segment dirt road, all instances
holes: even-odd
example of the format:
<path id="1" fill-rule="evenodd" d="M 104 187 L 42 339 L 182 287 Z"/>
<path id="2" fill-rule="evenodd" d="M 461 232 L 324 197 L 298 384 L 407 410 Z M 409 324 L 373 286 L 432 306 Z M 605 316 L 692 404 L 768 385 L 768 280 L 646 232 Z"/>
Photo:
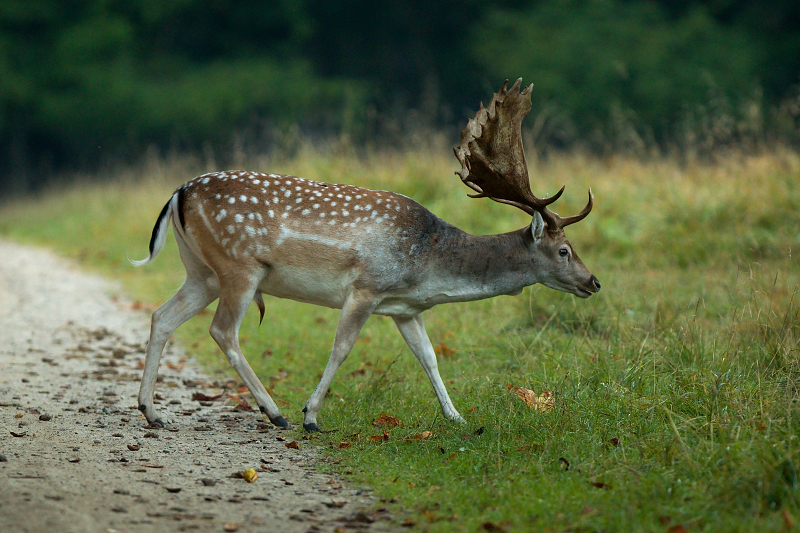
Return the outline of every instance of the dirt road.
<path id="1" fill-rule="evenodd" d="M 173 422 L 168 429 L 150 429 L 135 407 L 141 362 L 148 333 L 148 318 L 140 311 L 132 311 L 129 303 L 109 296 L 114 286 L 97 277 L 81 274 L 74 266 L 45 251 L 0 241 L 0 531 L 6 532 L 275 531 L 381 531 L 396 529 L 386 511 L 376 510 L 367 490 L 344 486 L 341 480 L 321 474 L 313 467 L 318 458 L 307 441 L 299 440 L 299 449 L 287 447 L 295 438 L 264 423 L 260 413 L 234 410 L 230 401 L 192 401 L 194 393 L 216 396 L 224 385 L 207 377 L 174 346 L 169 346 L 162 361 L 159 407 L 164 418 Z M 259 475 L 253 484 L 231 476 L 253 467 Z"/>

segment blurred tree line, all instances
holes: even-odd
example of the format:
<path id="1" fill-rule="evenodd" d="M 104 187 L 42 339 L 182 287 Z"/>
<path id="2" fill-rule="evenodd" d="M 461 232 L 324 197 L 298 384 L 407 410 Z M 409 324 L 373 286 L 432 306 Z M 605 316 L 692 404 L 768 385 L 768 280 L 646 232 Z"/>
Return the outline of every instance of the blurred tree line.
<path id="1" fill-rule="evenodd" d="M 168 0 L 0 0 L 0 192 L 30 190 L 54 171 L 137 158 L 147 146 L 179 150 L 214 148 L 224 153 L 235 143 L 263 151 L 294 137 L 321 138 L 344 135 L 355 144 L 402 143 L 408 133 L 458 127 L 508 77 L 535 83 L 533 112 L 526 125 L 538 148 L 582 146 L 597 150 L 700 149 L 738 142 L 795 142 L 800 120 L 800 3 L 795 0 L 548 0 L 391 0 L 383 3 L 364 0 Z"/>

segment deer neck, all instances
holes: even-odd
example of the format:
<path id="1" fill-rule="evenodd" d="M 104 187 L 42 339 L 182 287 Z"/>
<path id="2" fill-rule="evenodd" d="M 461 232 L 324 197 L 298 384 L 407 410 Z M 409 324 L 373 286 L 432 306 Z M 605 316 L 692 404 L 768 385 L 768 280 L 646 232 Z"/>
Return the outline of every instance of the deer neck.
<path id="1" fill-rule="evenodd" d="M 538 282 L 537 261 L 530 248 L 530 239 L 526 237 L 527 228 L 504 234 L 478 236 L 469 234 L 445 222 L 433 238 L 428 261 L 429 271 L 427 289 L 434 293 L 435 303 L 477 300 L 505 294 L 518 294 L 524 287 Z"/>

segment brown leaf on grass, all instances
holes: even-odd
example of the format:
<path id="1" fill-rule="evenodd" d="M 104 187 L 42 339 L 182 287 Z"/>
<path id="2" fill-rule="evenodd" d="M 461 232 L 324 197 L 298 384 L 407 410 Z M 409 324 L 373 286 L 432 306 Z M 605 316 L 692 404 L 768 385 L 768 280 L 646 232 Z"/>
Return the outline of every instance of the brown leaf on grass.
<path id="1" fill-rule="evenodd" d="M 447 357 L 452 356 L 457 350 L 450 348 L 446 343 L 441 343 L 434 348 L 435 354 L 440 356 Z"/>
<path id="2" fill-rule="evenodd" d="M 678 524 L 668 528 L 667 533 L 688 533 L 688 531 L 682 524 Z"/>
<path id="3" fill-rule="evenodd" d="M 185 365 L 181 364 L 166 363 L 166 366 L 170 369 L 174 370 L 179 371 L 183 369 Z"/>
<path id="4" fill-rule="evenodd" d="M 531 409 L 541 412 L 547 412 L 552 410 L 554 401 L 551 391 L 547 390 L 543 391 L 542 394 L 538 395 L 533 391 L 529 389 L 508 384 L 506 386 L 508 390 L 513 390 L 521 400 L 522 399 Z"/>
<path id="5" fill-rule="evenodd" d="M 402 424 L 401 420 L 398 418 L 388 414 L 389 413 L 382 412 L 372 423 L 373 426 L 378 427 L 394 427 L 398 426 Z"/>
<path id="6" fill-rule="evenodd" d="M 293 442 L 286 443 L 285 446 L 286 448 L 295 449 L 299 449 L 300 447 L 299 443 L 296 441 L 291 441 Z"/>
<path id="7" fill-rule="evenodd" d="M 481 529 L 494 533 L 505 533 L 505 529 L 499 525 L 491 522 L 486 522 L 481 525 Z"/>
<path id="8" fill-rule="evenodd" d="M 214 401 L 218 400 L 222 398 L 223 394 L 219 394 L 214 396 L 210 396 L 205 394 L 201 392 L 196 392 L 192 394 L 191 400 L 196 401 Z"/>
<path id="9" fill-rule="evenodd" d="M 785 529 L 790 532 L 794 526 L 794 519 L 788 509 L 783 509 L 782 516 L 784 521 Z"/>
<path id="10" fill-rule="evenodd" d="M 349 442 L 346 442 L 344 441 L 339 443 L 338 448 L 341 449 L 348 448 L 352 446 L 353 445 Z"/>
<path id="11" fill-rule="evenodd" d="M 369 440 L 373 443 L 377 443 L 384 442 L 389 440 L 389 436 L 388 431 L 384 430 L 382 435 L 374 435 L 370 436 Z"/>
<path id="12" fill-rule="evenodd" d="M 421 433 L 410 436 L 405 439 L 406 441 L 415 440 L 423 440 L 429 438 L 434 435 L 434 432 L 426 430 Z"/>

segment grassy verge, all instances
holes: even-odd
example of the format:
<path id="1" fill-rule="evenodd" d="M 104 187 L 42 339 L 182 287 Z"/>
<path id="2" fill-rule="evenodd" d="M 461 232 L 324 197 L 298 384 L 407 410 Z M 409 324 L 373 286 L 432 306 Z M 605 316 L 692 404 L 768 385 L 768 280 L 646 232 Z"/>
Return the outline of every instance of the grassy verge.
<path id="1" fill-rule="evenodd" d="M 328 432 L 303 445 L 318 445 L 334 457 L 333 467 L 360 483 L 368 483 L 403 522 L 428 531 L 681 531 L 781 531 L 790 529 L 798 513 L 800 342 L 800 158 L 778 151 L 764 156 L 732 157 L 718 165 L 681 167 L 669 161 L 594 160 L 575 156 L 551 161 L 532 170 L 534 191 L 540 195 L 566 183 L 567 192 L 557 207 L 563 215 L 579 211 L 590 185 L 596 196 L 595 212 L 568 232 L 577 251 L 603 284 L 603 292 L 587 301 L 535 286 L 518 297 L 437 307 L 425 314 L 431 341 L 440 347 L 440 370 L 455 403 L 469 423 L 463 428 L 444 423 L 427 379 L 388 318 L 372 317 L 337 377 L 319 419 Z M 122 280 L 126 291 L 147 304 L 160 305 L 179 285 L 183 276 L 173 240 L 155 264 L 134 271 L 124 256 L 144 257 L 152 223 L 174 187 L 204 170 L 192 161 L 153 161 L 120 174 L 114 184 L 82 183 L 0 209 L 0 235 L 51 247 L 95 270 Z M 522 212 L 486 201 L 469 200 L 453 173 L 455 162 L 445 151 L 364 157 L 303 153 L 291 160 L 250 161 L 248 168 L 395 190 L 416 198 L 442 217 L 473 233 L 503 232 L 527 224 Z M 267 298 L 267 315 L 260 329 L 255 308 L 242 327 L 243 348 L 256 372 L 293 422 L 301 421 L 300 409 L 322 373 L 333 338 L 338 312 Z M 228 366 L 207 333 L 210 314 L 201 315 L 180 328 L 178 336 L 210 369 Z M 529 409 L 506 385 L 554 392 L 553 410 L 542 412 Z M 402 422 L 392 428 L 372 425 L 384 411 Z"/>

